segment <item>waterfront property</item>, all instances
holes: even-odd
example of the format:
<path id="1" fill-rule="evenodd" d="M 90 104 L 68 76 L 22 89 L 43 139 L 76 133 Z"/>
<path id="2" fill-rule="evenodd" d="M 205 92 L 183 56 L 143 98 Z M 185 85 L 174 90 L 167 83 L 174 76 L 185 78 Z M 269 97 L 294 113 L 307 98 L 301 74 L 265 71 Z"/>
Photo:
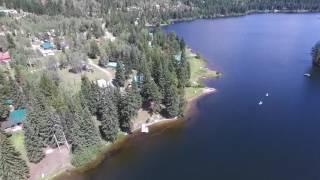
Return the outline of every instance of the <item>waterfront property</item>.
<path id="1" fill-rule="evenodd" d="M 222 71 L 224 75 L 219 79 L 205 81 L 206 85 L 218 89 L 217 93 L 199 99 L 190 111 L 190 115 L 186 117 L 187 121 L 151 130 L 148 136 L 144 135 L 135 135 L 129 138 L 122 147 L 118 147 L 116 152 L 109 156 L 97 167 L 78 177 L 67 179 L 119 179 L 124 180 L 139 179 L 150 179 L 154 180 L 173 179 L 193 180 L 198 179 L 216 179 L 220 180 L 241 179 L 251 180 L 270 179 L 274 180 L 313 179 L 320 177 L 319 167 L 320 163 L 319 153 L 320 145 L 320 116 L 318 112 L 320 83 L 320 70 L 312 67 L 310 49 L 319 38 L 315 32 L 320 31 L 318 14 L 261 14 L 242 17 L 218 19 L 214 20 L 198 20 L 190 22 L 179 23 L 166 27 L 165 30 L 174 32 L 185 39 L 186 43 L 208 60 L 208 67 Z M 312 73 L 312 78 L 304 78 L 303 73 Z M 256 104 L 264 97 L 262 107 Z M 266 99 L 266 91 L 270 95 Z"/>

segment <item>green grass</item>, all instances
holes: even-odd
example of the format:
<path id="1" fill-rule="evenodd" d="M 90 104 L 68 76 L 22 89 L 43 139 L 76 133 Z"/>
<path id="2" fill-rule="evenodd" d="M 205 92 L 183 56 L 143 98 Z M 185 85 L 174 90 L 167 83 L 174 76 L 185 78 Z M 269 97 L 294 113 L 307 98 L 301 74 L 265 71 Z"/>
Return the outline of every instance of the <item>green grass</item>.
<path id="1" fill-rule="evenodd" d="M 186 93 L 186 97 L 187 99 L 191 99 L 193 98 L 201 95 L 203 91 L 204 87 L 201 83 L 201 79 L 208 78 L 215 78 L 220 76 L 222 74 L 215 71 L 211 70 L 206 67 L 206 61 L 201 58 L 196 56 L 195 54 L 190 51 L 192 50 L 187 49 L 186 53 L 188 61 L 189 61 L 191 69 L 190 86 L 191 87 L 187 87 L 185 93 Z"/>
<path id="2" fill-rule="evenodd" d="M 74 73 L 70 73 L 67 69 L 59 70 L 58 71 L 59 76 L 61 79 L 61 85 L 69 90 L 70 90 L 75 93 L 79 91 L 81 86 L 81 76 L 84 75 L 85 75 L 91 80 L 105 79 L 106 77 L 107 76 L 103 72 L 99 70 L 94 68 L 94 72 L 87 72 L 75 74 Z"/>
<path id="3" fill-rule="evenodd" d="M 93 146 L 86 149 L 80 152 L 74 153 L 72 156 L 71 164 L 76 167 L 84 167 L 90 165 L 91 163 L 95 163 L 100 162 L 101 158 L 105 156 L 103 155 L 111 148 L 114 143 L 105 142 L 104 140 L 104 143 Z M 120 141 L 126 138 L 126 134 L 122 132 L 119 132 L 118 135 L 117 139 L 115 143 Z"/>
<path id="4" fill-rule="evenodd" d="M 94 161 L 98 156 L 100 154 L 108 148 L 109 148 L 109 145 L 104 145 L 100 144 L 98 145 L 89 147 L 82 151 L 74 153 L 72 156 L 71 164 L 76 167 L 81 167 L 85 165 L 90 162 Z"/>
<path id="5" fill-rule="evenodd" d="M 26 150 L 24 144 L 24 135 L 23 131 L 21 131 L 13 133 L 11 137 L 10 138 L 11 141 L 17 151 L 21 153 L 23 160 L 24 158 L 27 162 L 27 157 Z"/>
<path id="6" fill-rule="evenodd" d="M 196 97 L 200 96 L 202 94 L 203 90 L 203 88 L 195 87 L 188 87 L 185 89 L 186 99 L 188 99 L 188 100 L 193 98 Z"/>

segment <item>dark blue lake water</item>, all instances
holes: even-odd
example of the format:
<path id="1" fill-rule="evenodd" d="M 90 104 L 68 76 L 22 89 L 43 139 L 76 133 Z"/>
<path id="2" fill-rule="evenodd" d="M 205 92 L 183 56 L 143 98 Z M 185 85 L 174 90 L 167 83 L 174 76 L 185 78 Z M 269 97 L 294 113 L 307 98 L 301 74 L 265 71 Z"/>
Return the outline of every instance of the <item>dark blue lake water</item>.
<path id="1" fill-rule="evenodd" d="M 207 85 L 218 89 L 217 93 L 200 98 L 195 105 L 195 112 L 183 123 L 158 130 L 151 134 L 131 138 L 128 143 L 86 176 L 87 179 L 130 180 L 175 180 L 179 179 L 192 180 L 313 180 L 320 179 L 320 69 L 312 69 L 310 52 L 312 47 L 320 38 L 320 14 L 266 14 L 241 17 L 210 20 L 199 20 L 174 24 L 165 28 L 166 31 L 173 31 L 179 36 L 184 38 L 188 45 L 208 60 L 208 66 L 223 73 L 222 78 L 206 81 Z M 312 78 L 304 77 L 304 73 L 312 73 Z M 263 105 L 259 106 L 258 101 L 263 101 Z M 269 92 L 269 97 L 264 96 Z"/>

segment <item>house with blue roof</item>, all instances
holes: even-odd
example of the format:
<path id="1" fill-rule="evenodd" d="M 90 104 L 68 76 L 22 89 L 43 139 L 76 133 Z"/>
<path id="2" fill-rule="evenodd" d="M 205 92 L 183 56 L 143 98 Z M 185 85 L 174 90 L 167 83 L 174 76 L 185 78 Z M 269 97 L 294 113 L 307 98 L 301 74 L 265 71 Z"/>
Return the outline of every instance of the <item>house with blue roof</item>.
<path id="1" fill-rule="evenodd" d="M 26 119 L 27 114 L 27 110 L 25 109 L 18 109 L 11 112 L 10 113 L 8 119 L 0 124 L 0 129 L 6 131 L 6 132 L 10 132 L 14 131 L 21 130 Z"/>
<path id="2" fill-rule="evenodd" d="M 55 49 L 55 45 L 52 43 L 48 41 L 45 41 L 44 43 L 40 45 L 44 50 L 46 50 Z"/>

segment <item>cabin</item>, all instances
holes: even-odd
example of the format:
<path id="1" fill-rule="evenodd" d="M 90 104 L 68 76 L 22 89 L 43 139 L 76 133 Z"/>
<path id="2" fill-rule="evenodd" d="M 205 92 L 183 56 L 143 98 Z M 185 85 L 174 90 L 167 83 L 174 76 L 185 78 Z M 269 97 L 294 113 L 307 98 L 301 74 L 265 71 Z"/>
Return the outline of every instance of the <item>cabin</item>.
<path id="1" fill-rule="evenodd" d="M 49 41 L 43 41 L 45 42 L 40 45 L 41 48 L 39 50 L 43 56 L 48 56 L 55 55 L 55 48 L 56 48 L 54 44 Z"/>
<path id="2" fill-rule="evenodd" d="M 113 68 L 117 68 L 117 62 L 108 62 L 106 65 L 106 67 Z"/>
<path id="3" fill-rule="evenodd" d="M 0 52 L 0 64 L 3 63 L 7 63 L 11 61 L 11 57 L 9 52 Z"/>
<path id="4" fill-rule="evenodd" d="M 26 117 L 26 113 L 27 113 L 26 109 L 17 109 L 19 110 L 15 110 L 11 112 L 10 113 L 8 119 L 0 124 L 0 129 L 6 132 L 15 132 L 21 130 L 22 130 L 23 126 L 24 121 L 25 123 Z"/>
<path id="5" fill-rule="evenodd" d="M 97 84 L 100 88 L 113 87 L 114 86 L 112 80 L 108 81 L 107 81 L 103 79 L 99 79 L 98 81 L 97 79 Z"/>
<path id="6" fill-rule="evenodd" d="M 16 10 L 12 9 L 6 9 L 2 7 L 0 7 L 0 14 L 3 14 L 5 16 L 14 16 L 18 15 L 18 12 Z"/>

